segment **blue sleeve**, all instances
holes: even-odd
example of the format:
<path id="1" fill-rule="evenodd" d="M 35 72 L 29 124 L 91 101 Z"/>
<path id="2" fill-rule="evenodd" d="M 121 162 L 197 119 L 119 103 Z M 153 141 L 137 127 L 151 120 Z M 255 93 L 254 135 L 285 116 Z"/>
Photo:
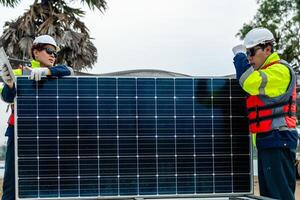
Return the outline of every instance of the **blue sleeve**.
<path id="1" fill-rule="evenodd" d="M 234 57 L 233 61 L 234 59 L 234 64 L 236 71 L 236 76 L 237 80 L 239 80 L 243 73 L 251 67 L 251 66 L 247 58 L 247 56 L 243 53 L 239 53 Z"/>
<path id="2" fill-rule="evenodd" d="M 16 95 L 16 90 L 15 86 L 11 89 L 7 86 L 9 85 L 4 84 L 4 86 L 2 92 L 1 91 L 2 100 L 8 103 L 13 103 L 14 101 L 14 99 Z"/>
<path id="3" fill-rule="evenodd" d="M 67 76 L 71 75 L 71 73 L 67 66 L 63 65 L 56 65 L 56 66 L 49 68 L 51 72 L 51 76 L 60 77 Z"/>

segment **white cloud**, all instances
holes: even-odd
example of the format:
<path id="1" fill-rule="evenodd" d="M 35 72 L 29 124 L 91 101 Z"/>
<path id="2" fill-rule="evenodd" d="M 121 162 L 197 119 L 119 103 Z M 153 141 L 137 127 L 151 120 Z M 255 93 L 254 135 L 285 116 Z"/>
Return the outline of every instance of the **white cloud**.
<path id="1" fill-rule="evenodd" d="M 255 0 L 227 0 L 219 1 L 189 0 L 185 1 L 179 0 L 134 0 L 122 1 L 112 0 L 108 2 L 109 8 L 104 15 L 99 17 L 97 13 L 89 12 L 86 17 L 86 24 L 91 29 L 91 34 L 95 39 L 95 43 L 98 49 L 99 59 L 92 72 L 99 73 L 130 69 L 145 68 L 153 68 L 179 72 L 194 75 L 221 75 L 233 73 L 232 58 L 231 47 L 240 42 L 235 35 L 245 22 L 251 20 L 257 8 Z M 98 16 L 97 23 L 94 19 Z"/>

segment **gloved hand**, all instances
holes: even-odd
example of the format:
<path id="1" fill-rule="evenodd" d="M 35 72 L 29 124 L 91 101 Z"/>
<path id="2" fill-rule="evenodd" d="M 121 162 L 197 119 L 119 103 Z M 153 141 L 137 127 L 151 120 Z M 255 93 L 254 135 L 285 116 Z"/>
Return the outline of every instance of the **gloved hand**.
<path id="1" fill-rule="evenodd" d="M 4 63 L 4 65 L 0 67 L 1 71 L 1 77 L 4 83 L 8 85 L 11 89 L 13 87 L 14 81 L 9 72 L 8 68 Z"/>
<path id="2" fill-rule="evenodd" d="M 31 75 L 30 73 L 29 79 L 37 81 L 40 81 L 41 79 L 41 77 L 46 76 L 50 74 L 50 70 L 47 68 L 35 68 L 31 70 Z"/>
<path id="3" fill-rule="evenodd" d="M 241 45 L 238 45 L 232 48 L 232 50 L 235 56 L 236 55 L 239 53 L 245 53 L 246 55 L 246 47 L 244 45 L 240 44 Z"/>

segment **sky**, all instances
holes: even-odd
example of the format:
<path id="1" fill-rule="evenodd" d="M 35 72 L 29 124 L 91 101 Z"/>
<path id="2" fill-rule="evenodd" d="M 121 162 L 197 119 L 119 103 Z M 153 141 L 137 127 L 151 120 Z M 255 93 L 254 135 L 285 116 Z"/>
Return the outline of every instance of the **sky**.
<path id="1" fill-rule="evenodd" d="M 74 6 L 83 8 L 86 12 L 86 16 L 82 20 L 90 30 L 90 36 L 95 39 L 92 40 L 98 51 L 98 60 L 92 70 L 88 70 L 89 73 L 103 73 L 136 69 L 156 69 L 176 72 L 196 76 L 220 76 L 234 73 L 234 68 L 232 62 L 233 55 L 231 51 L 232 47 L 242 42 L 235 36 L 244 23 L 248 22 L 252 19 L 257 10 L 256 0 L 128 0 L 124 1 L 116 0 L 107 0 L 108 9 L 103 13 L 99 11 L 90 11 L 87 6 L 83 6 L 77 1 Z M 4 22 L 12 20 L 23 14 L 35 0 L 23 0 L 16 8 L 7 8 L 0 5 L 0 33 L 2 33 Z M 5 111 L 6 107 L 5 103 L 0 102 L 0 129 L 4 132 L 8 115 Z M 4 135 L 0 133 L 0 145 L 5 142 Z"/>

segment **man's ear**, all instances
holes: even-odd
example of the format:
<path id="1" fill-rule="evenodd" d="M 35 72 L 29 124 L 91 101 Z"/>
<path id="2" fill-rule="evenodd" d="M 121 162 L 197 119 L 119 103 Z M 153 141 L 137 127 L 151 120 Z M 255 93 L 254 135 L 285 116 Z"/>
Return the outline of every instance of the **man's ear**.
<path id="1" fill-rule="evenodd" d="M 36 49 L 34 49 L 32 53 L 34 54 L 32 55 L 34 59 L 35 57 L 36 59 L 38 52 L 38 50 Z"/>
<path id="2" fill-rule="evenodd" d="M 266 53 L 270 54 L 269 53 L 271 54 L 272 52 L 272 46 L 271 45 L 267 45 L 264 49 L 266 52 Z"/>

